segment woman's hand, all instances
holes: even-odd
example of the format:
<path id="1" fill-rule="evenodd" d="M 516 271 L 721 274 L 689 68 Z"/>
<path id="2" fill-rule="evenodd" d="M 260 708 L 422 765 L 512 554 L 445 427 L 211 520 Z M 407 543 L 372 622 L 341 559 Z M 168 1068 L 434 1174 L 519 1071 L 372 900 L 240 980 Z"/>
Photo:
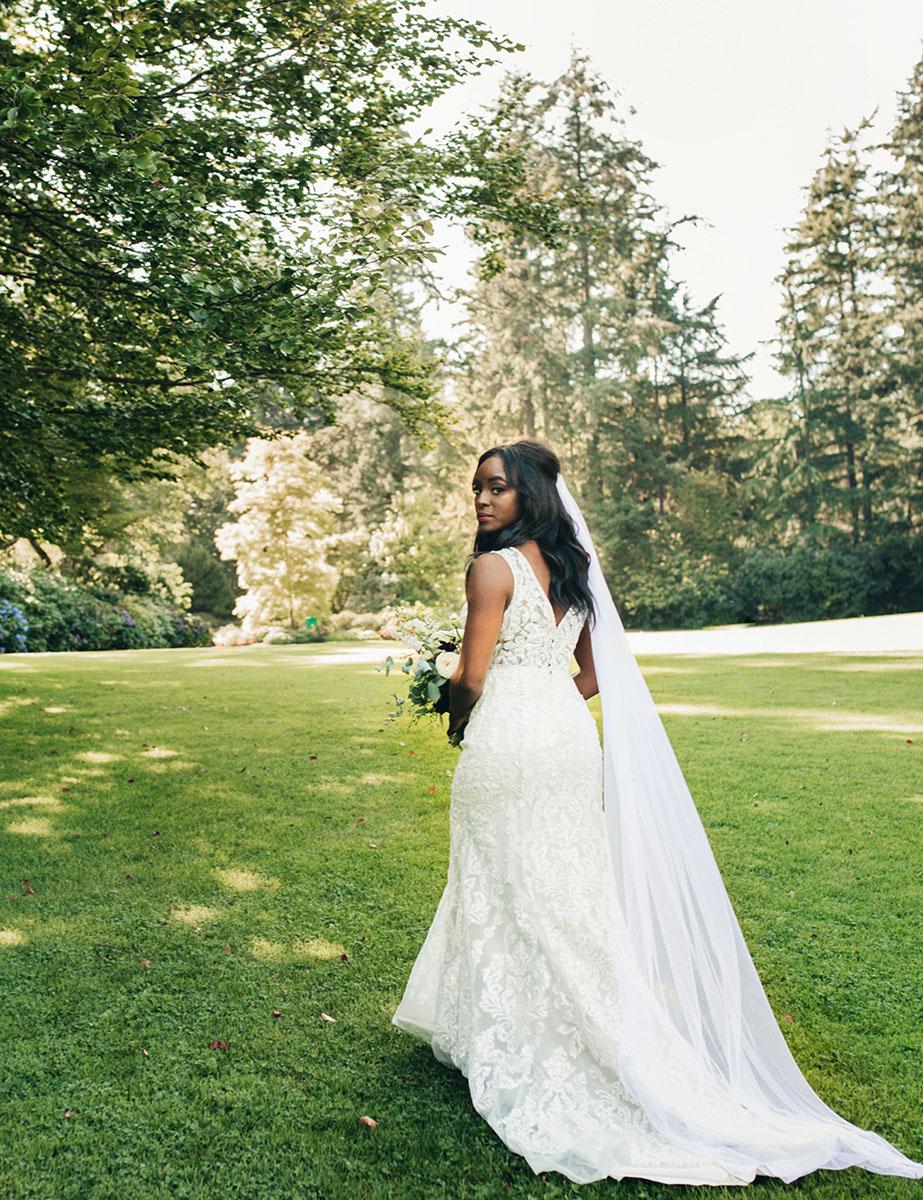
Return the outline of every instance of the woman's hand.
<path id="1" fill-rule="evenodd" d="M 458 746 L 464 734 L 472 710 L 479 694 L 474 694 L 467 690 L 454 676 L 449 685 L 450 704 L 449 711 L 449 722 L 447 730 L 447 737 L 451 745 Z"/>
<path id="2" fill-rule="evenodd" d="M 461 719 L 456 719 L 450 722 L 447 731 L 447 737 L 450 744 L 457 747 L 461 741 L 468 723 L 468 715 Z"/>

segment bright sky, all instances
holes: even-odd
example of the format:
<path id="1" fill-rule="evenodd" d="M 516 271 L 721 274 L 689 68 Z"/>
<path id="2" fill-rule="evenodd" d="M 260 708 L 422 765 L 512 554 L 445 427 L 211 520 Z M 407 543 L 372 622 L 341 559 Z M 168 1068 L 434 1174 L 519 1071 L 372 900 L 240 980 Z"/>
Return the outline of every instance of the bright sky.
<path id="1" fill-rule="evenodd" d="M 571 45 L 586 51 L 620 96 L 625 116 L 630 105 L 638 111 L 625 128 L 661 166 L 654 179 L 654 194 L 675 218 L 692 212 L 704 219 L 698 227 L 682 226 L 683 251 L 674 267 L 699 303 L 721 292 L 720 313 L 734 352 L 753 352 L 751 393 L 757 396 L 782 393 L 785 384 L 772 368 L 772 348 L 759 344 L 774 336 L 779 300 L 774 278 L 783 265 L 784 228 L 798 219 L 807 185 L 820 161 L 828 131 L 838 132 L 879 108 L 876 129 L 884 136 L 894 121 L 896 92 L 905 88 L 923 48 L 923 4 L 916 0 L 700 0 L 481 0 L 428 0 L 431 12 L 477 19 L 526 46 L 526 52 L 509 56 L 509 62 L 547 81 L 565 70 Z M 424 122 L 439 130 L 452 125 L 464 111 L 492 101 L 503 69 L 497 68 L 453 91 Z M 440 268 L 448 285 L 463 285 L 469 258 L 460 237 L 449 240 Z M 429 312 L 426 325 L 433 335 L 448 335 L 459 314 L 444 304 Z"/>

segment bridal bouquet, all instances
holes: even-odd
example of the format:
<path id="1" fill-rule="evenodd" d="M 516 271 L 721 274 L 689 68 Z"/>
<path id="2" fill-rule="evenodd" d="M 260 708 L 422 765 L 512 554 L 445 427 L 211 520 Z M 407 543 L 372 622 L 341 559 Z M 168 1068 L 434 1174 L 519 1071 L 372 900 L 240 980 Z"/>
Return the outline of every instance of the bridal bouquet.
<path id="1" fill-rule="evenodd" d="M 437 623 L 434 619 L 415 617 L 405 621 L 394 630 L 395 636 L 412 650 L 401 662 L 401 671 L 410 678 L 406 696 L 394 695 L 396 706 L 384 720 L 388 722 L 400 716 L 407 704 L 414 720 L 429 714 L 443 714 L 449 712 L 449 680 L 457 668 L 462 634 L 456 619 L 447 625 Z M 389 655 L 375 669 L 388 675 L 395 664 L 395 656 Z"/>

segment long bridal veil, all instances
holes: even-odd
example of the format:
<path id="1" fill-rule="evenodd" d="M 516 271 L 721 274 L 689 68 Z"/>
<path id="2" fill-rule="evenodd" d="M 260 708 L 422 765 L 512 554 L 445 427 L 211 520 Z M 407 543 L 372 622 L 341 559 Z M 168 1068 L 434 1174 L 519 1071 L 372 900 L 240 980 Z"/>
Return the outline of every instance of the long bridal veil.
<path id="1" fill-rule="evenodd" d="M 879 1135 L 849 1123 L 823 1102 L 800 1072 L 777 1023 L 748 950 L 694 802 L 648 688 L 630 648 L 581 511 L 559 473 L 556 488 L 590 558 L 589 582 L 597 613 L 590 636 L 602 709 L 605 808 L 612 872 L 608 897 L 611 933 L 619 977 L 622 1030 L 619 1050 L 622 1079 L 660 1133 L 749 1180 L 758 1172 L 791 1181 L 817 1168 L 838 1169 L 856 1165 L 877 1173 L 922 1178 L 923 1165 L 908 1158 Z"/>

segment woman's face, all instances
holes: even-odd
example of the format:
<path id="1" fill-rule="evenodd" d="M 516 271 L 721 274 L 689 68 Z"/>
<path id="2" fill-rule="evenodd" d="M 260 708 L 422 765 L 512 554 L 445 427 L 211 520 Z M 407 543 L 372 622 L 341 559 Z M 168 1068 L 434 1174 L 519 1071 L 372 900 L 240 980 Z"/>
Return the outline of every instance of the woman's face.
<path id="1" fill-rule="evenodd" d="M 479 465 L 473 478 L 473 492 L 478 530 L 496 532 L 516 520 L 519 514 L 519 493 L 509 484 L 502 458 L 497 455 L 489 458 Z"/>

